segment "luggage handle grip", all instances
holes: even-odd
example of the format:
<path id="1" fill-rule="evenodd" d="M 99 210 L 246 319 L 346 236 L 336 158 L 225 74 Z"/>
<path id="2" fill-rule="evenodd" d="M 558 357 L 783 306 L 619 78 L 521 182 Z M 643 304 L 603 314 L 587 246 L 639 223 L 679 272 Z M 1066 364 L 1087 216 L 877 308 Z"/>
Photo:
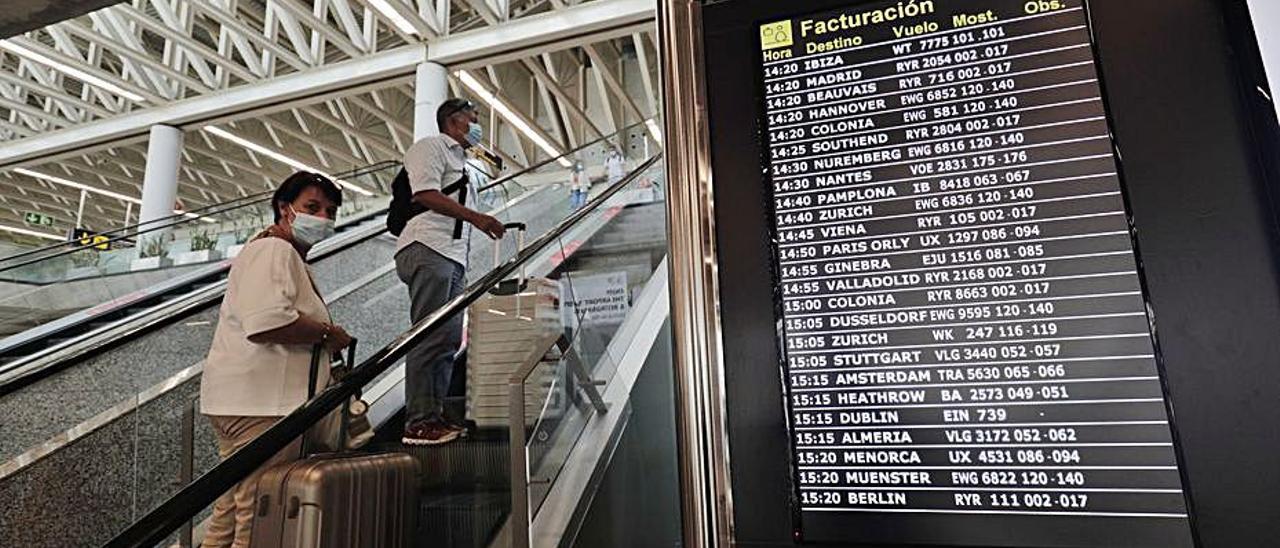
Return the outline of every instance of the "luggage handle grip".
<path id="1" fill-rule="evenodd" d="M 504 229 L 513 230 L 517 232 L 517 253 L 524 248 L 525 238 L 527 230 L 527 224 L 523 222 L 509 222 L 503 224 Z M 499 266 L 501 259 L 501 241 L 495 241 L 493 247 L 493 268 Z"/>
<path id="2" fill-rule="evenodd" d="M 309 381 L 307 387 L 307 399 L 308 401 L 314 398 L 317 390 L 316 385 L 318 378 L 319 365 L 321 354 L 324 350 L 324 345 L 319 343 L 313 346 L 309 374 Z M 355 365 L 355 354 L 358 343 L 358 339 L 352 336 L 351 343 L 346 349 L 346 357 L 342 360 L 347 367 L 354 369 Z"/>

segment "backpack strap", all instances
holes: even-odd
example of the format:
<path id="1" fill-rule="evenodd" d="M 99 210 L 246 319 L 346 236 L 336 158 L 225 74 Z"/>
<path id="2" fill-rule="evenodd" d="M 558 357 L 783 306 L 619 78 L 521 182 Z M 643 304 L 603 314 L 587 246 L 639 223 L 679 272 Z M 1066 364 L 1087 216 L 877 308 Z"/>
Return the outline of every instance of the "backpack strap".
<path id="1" fill-rule="evenodd" d="M 403 184 L 403 204 L 397 201 L 393 193 L 393 201 L 391 210 L 387 218 L 388 229 L 394 234 L 398 236 L 408 222 L 413 218 L 430 210 L 414 200 L 409 186 L 407 173 L 403 168 L 393 183 L 393 191 L 397 190 L 395 185 Z M 457 202 L 465 208 L 467 201 L 469 178 L 468 173 L 464 170 L 461 177 L 456 181 L 442 188 L 440 192 L 446 196 L 458 194 Z M 462 238 L 463 221 L 456 219 L 452 239 L 457 240 Z"/>
<path id="2" fill-rule="evenodd" d="M 447 196 L 458 192 L 459 196 L 457 200 L 461 206 L 466 206 L 469 182 L 469 176 L 464 167 L 462 175 L 458 180 L 442 189 L 441 192 Z M 464 225 L 462 220 L 458 219 L 455 223 L 453 234 L 453 239 L 457 240 L 461 239 Z"/>

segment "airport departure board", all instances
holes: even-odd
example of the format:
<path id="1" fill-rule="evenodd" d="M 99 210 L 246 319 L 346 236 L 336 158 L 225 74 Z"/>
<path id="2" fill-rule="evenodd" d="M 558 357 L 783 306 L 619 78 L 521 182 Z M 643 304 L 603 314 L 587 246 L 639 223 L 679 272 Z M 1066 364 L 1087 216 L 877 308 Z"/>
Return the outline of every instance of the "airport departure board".
<path id="1" fill-rule="evenodd" d="M 1006 538 L 1010 546 L 1095 546 L 1109 538 L 1124 546 L 1190 546 L 1188 513 L 1117 162 L 1093 51 L 1086 8 L 1080 0 L 938 0 L 854 3 L 842 10 L 760 22 L 758 80 L 773 228 L 798 510 L 804 523 L 867 519 L 894 514 L 1005 517 L 1022 532 Z M 1060 517 L 1089 518 L 1096 526 L 1065 535 L 1024 526 Z M 832 536 L 816 526 L 803 532 L 807 541 Z M 954 532 L 955 545 L 966 545 L 964 532 Z M 1122 533 L 1139 525 L 1152 534 Z"/>

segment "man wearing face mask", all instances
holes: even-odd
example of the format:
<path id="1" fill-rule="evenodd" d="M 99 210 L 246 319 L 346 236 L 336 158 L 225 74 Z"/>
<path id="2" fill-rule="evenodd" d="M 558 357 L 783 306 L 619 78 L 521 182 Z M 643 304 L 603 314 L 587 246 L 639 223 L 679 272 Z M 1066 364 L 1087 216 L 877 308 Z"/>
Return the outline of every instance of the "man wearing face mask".
<path id="1" fill-rule="evenodd" d="M 495 240 L 504 235 L 503 223 L 497 219 L 469 208 L 475 201 L 475 190 L 465 171 L 465 150 L 481 141 L 483 135 L 474 103 L 455 97 L 443 103 L 436 113 L 440 134 L 424 138 L 408 148 L 404 161 L 413 208 L 398 238 L 395 260 L 398 277 L 408 286 L 411 302 L 411 319 L 415 324 L 463 292 L 472 226 Z M 449 385 L 455 356 L 461 344 L 462 316 L 458 315 L 410 351 L 406 358 L 406 418 L 403 442 L 407 445 L 437 445 L 453 441 L 466 430 L 445 418 L 443 404 Z"/>

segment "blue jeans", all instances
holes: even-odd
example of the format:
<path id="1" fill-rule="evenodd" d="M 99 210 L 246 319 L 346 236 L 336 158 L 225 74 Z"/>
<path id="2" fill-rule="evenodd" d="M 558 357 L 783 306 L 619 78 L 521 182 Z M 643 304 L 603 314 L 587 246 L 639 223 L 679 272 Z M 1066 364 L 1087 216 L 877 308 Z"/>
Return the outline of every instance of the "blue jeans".
<path id="1" fill-rule="evenodd" d="M 461 346 L 463 314 L 459 313 L 438 329 L 433 331 L 419 344 L 408 352 L 406 359 L 406 426 L 419 421 L 443 421 L 444 402 L 450 383 L 455 356 Z M 414 243 L 395 254 L 397 276 L 408 286 L 411 303 L 411 319 L 416 324 L 463 292 L 465 285 L 465 267 L 437 253 L 421 243 Z"/>
<path id="2" fill-rule="evenodd" d="M 571 190 L 571 207 L 576 210 L 584 206 L 587 201 L 587 190 Z"/>

